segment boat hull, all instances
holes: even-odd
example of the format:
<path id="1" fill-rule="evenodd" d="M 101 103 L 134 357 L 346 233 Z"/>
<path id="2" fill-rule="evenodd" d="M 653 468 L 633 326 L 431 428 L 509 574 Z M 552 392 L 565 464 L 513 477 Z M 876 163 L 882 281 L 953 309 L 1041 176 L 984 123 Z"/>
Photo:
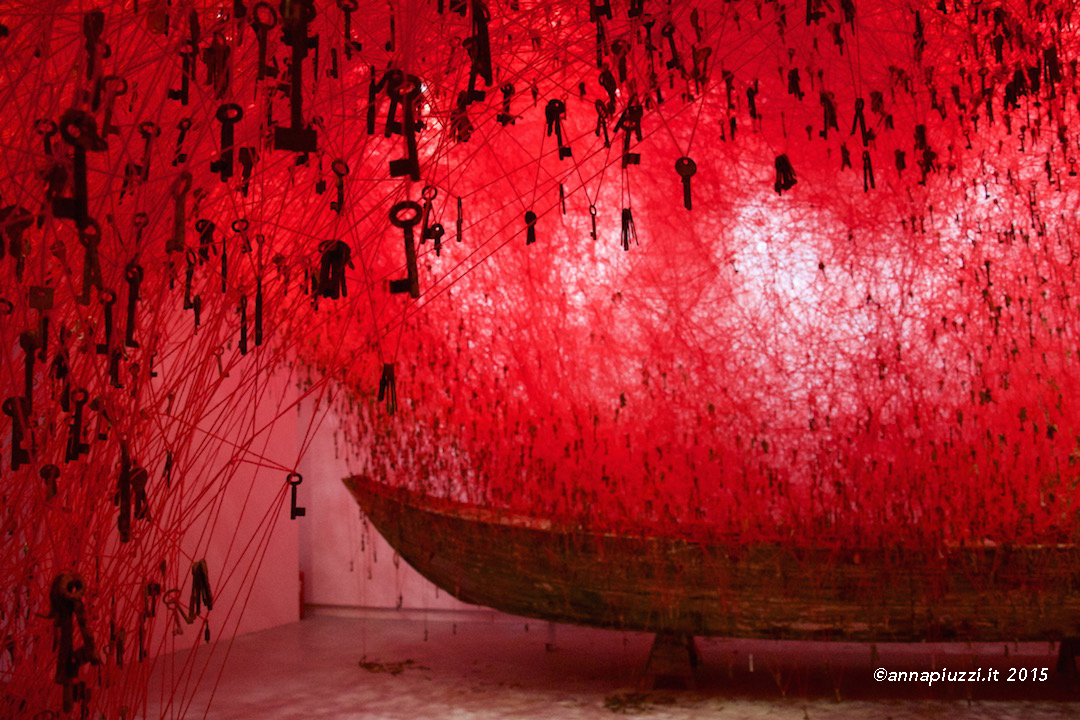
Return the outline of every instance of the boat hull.
<path id="1" fill-rule="evenodd" d="M 709 636 L 857 641 L 992 640 L 1053 640 L 1080 635 L 1080 552 L 1073 546 L 962 548 L 945 553 L 904 550 L 831 551 L 764 545 L 744 547 L 641 535 L 602 535 L 556 527 L 544 519 L 522 517 L 388 487 L 366 478 L 353 476 L 344 481 L 373 525 L 404 560 L 435 584 L 461 600 L 521 616 L 600 627 Z"/>

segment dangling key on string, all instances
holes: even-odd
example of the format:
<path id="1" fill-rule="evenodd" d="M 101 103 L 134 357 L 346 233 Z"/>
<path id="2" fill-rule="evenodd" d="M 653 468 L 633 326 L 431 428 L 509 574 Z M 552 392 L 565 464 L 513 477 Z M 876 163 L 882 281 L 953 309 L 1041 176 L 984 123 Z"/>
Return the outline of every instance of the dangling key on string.
<path id="1" fill-rule="evenodd" d="M 384 363 L 379 383 L 379 389 L 377 399 L 378 403 L 385 399 L 387 414 L 392 415 L 396 412 L 397 405 L 395 367 L 393 363 Z"/>
<path id="2" fill-rule="evenodd" d="M 414 299 L 419 298 L 418 273 L 416 251 L 413 234 L 413 227 L 421 222 L 423 212 L 421 206 L 413 201 L 403 201 L 394 205 L 390 211 L 390 221 L 393 225 L 402 229 L 404 241 L 406 258 L 407 278 L 389 281 L 389 289 L 391 294 L 407 293 Z"/>
<path id="3" fill-rule="evenodd" d="M 536 234 L 535 227 L 537 220 L 537 215 L 532 210 L 525 212 L 524 219 L 527 225 L 527 234 L 526 245 L 530 245 L 536 242 Z"/>
<path id="4" fill-rule="evenodd" d="M 675 163 L 676 172 L 681 176 L 683 189 L 683 200 L 684 206 L 688 211 L 692 210 L 691 185 L 691 179 L 697 171 L 696 163 L 689 157 L 684 156 L 677 159 Z"/>
<path id="5" fill-rule="evenodd" d="M 306 508 L 297 506 L 297 489 L 302 481 L 302 477 L 299 473 L 293 472 L 288 475 L 286 480 L 291 489 L 290 512 L 290 519 L 294 520 L 298 517 L 306 516 Z"/>

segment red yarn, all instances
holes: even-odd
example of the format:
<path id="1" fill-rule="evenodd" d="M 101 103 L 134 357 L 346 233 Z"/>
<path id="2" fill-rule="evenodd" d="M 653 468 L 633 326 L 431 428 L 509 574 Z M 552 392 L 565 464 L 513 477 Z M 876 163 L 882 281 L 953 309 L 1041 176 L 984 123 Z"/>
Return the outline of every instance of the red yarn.
<path id="1" fill-rule="evenodd" d="M 1071 1 L 1024 8 L 1006 3 L 809 3 L 807 15 L 774 2 L 671 4 L 613 5 L 518 1 L 331 4 L 144 3 L 10 3 L 0 12 L 3 274 L 0 329 L 8 354 L 2 437 L 5 546 L 0 586 L 12 589 L 0 626 L 12 649 L 3 670 L 19 712 L 59 706 L 50 623 L 43 620 L 54 578 L 73 571 L 86 582 L 88 629 L 101 648 L 125 630 L 129 662 L 88 701 L 103 713 L 137 705 L 146 667 L 130 659 L 150 582 L 186 588 L 189 562 L 176 548 L 243 461 L 260 461 L 249 416 L 269 369 L 287 364 L 311 373 L 310 396 L 330 392 L 347 423 L 356 470 L 413 487 L 595 528 L 807 546 L 1074 543 L 1078 453 L 1076 214 L 1077 40 Z M 131 518 L 130 543 L 119 542 L 118 518 L 124 458 L 146 471 L 146 516 Z M 224 470 L 204 479 L 190 469 L 214 451 Z M 675 162 L 694 161 L 688 197 Z M 172 614 L 159 606 L 158 639 Z M 412 269 L 404 235 L 418 242 Z"/>

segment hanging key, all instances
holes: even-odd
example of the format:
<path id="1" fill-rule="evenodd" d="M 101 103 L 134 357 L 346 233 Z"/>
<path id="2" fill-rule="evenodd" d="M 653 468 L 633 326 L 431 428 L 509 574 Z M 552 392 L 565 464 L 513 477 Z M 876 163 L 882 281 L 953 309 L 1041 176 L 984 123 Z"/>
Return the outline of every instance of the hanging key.
<path id="1" fill-rule="evenodd" d="M 24 353 L 24 398 L 26 402 L 26 416 L 32 415 L 33 410 L 34 368 L 36 352 L 40 344 L 39 340 L 33 333 L 24 332 L 19 334 L 19 344 Z"/>
<path id="2" fill-rule="evenodd" d="M 632 215 L 632 209 L 623 207 L 621 219 L 621 241 L 624 251 L 629 251 L 631 244 L 637 244 L 638 240 L 636 231 L 636 227 Z"/>
<path id="3" fill-rule="evenodd" d="M 133 506 L 133 517 L 136 519 L 150 521 L 149 505 L 146 491 L 146 487 L 149 476 L 148 472 L 145 468 L 136 466 L 131 471 L 130 478 Z"/>
<path id="4" fill-rule="evenodd" d="M 210 354 L 214 355 L 219 372 L 219 378 L 225 378 L 229 377 L 229 373 L 224 369 L 223 360 L 223 356 L 225 351 L 224 347 L 219 345 L 212 350 Z"/>
<path id="5" fill-rule="evenodd" d="M 210 253 L 214 246 L 214 233 L 216 229 L 216 224 L 206 219 L 200 219 L 195 223 L 195 228 L 199 235 L 199 245 L 198 254 L 200 267 L 204 263 L 210 261 Z"/>
<path id="6" fill-rule="evenodd" d="M 251 254 L 252 248 L 247 232 L 250 225 L 246 218 L 241 218 L 234 221 L 231 226 L 233 231 L 237 234 L 241 244 L 241 254 Z"/>
<path id="7" fill-rule="evenodd" d="M 255 300 L 255 347 L 261 346 L 263 337 L 263 301 L 262 280 L 261 275 L 257 279 L 256 295 Z"/>
<path id="8" fill-rule="evenodd" d="M 414 242 L 413 227 L 420 223 L 422 218 L 422 207 L 414 201 L 401 201 L 393 206 L 390 211 L 390 223 L 403 230 L 406 259 L 407 277 L 402 279 L 392 280 L 389 285 L 390 293 L 395 294 L 407 293 L 414 299 L 419 298 L 418 272 L 416 250 Z"/>
<path id="9" fill-rule="evenodd" d="M 502 112 L 498 114 L 496 118 L 498 122 L 505 127 L 510 124 L 515 124 L 515 119 L 511 112 L 511 99 L 514 93 L 514 86 L 510 83 L 504 83 L 500 88 L 502 95 Z"/>
<path id="10" fill-rule="evenodd" d="M 223 233 L 221 241 L 221 288 L 223 294 L 227 292 L 228 258 L 227 253 L 227 233 Z"/>
<path id="11" fill-rule="evenodd" d="M 82 442 L 83 433 L 84 407 L 90 398 L 86 390 L 82 388 L 71 391 L 71 401 L 74 405 L 74 409 L 72 421 L 69 426 L 69 436 L 66 457 L 66 462 L 78 461 L 80 455 L 89 453 L 89 444 Z"/>
<path id="12" fill-rule="evenodd" d="M 173 183 L 171 191 L 174 201 L 174 217 L 173 230 L 165 250 L 169 253 L 184 252 L 186 243 L 185 233 L 186 221 L 186 199 L 192 183 L 192 174 L 184 170 Z"/>
<path id="13" fill-rule="evenodd" d="M 337 49 L 335 48 L 331 48 L 331 66 L 327 71 L 327 76 L 332 79 L 337 79 L 339 76 L 339 65 Z"/>
<path id="14" fill-rule="evenodd" d="M 671 55 L 671 59 L 667 61 L 666 66 L 669 70 L 678 69 L 682 72 L 682 66 L 675 43 L 674 37 L 675 33 L 675 27 L 673 23 L 668 22 L 662 27 L 661 34 L 668 42 Z"/>
<path id="15" fill-rule="evenodd" d="M 653 71 L 655 63 L 655 54 L 657 50 L 653 40 L 652 30 L 657 21 L 650 15 L 645 15 L 642 24 L 646 32 L 645 47 L 648 57 L 648 64 L 650 72 Z"/>
<path id="16" fill-rule="evenodd" d="M 187 161 L 187 154 L 182 151 L 183 144 L 187 133 L 193 124 L 191 118 L 184 118 L 176 125 L 179 131 L 174 158 L 172 165 L 176 166 Z"/>
<path id="17" fill-rule="evenodd" d="M 183 106 L 187 106 L 189 102 L 189 96 L 190 84 L 195 71 L 195 60 L 197 53 L 197 46 L 190 40 L 186 40 L 181 45 L 179 50 L 182 60 L 182 69 L 181 86 L 180 90 L 169 89 L 167 93 L 168 98 L 174 100 L 179 100 Z"/>
<path id="18" fill-rule="evenodd" d="M 490 13 L 485 3 L 481 0 L 470 0 L 472 35 L 464 40 L 463 44 L 467 51 L 471 60 L 469 81 L 467 87 L 468 102 L 484 101 L 485 92 L 476 90 L 476 80 L 481 77 L 487 86 L 491 86 L 493 82 L 493 71 L 491 53 L 489 21 Z"/>
<path id="19" fill-rule="evenodd" d="M 68 363 L 66 343 L 66 332 L 61 326 L 60 337 L 60 347 L 49 367 L 49 376 L 55 381 L 61 381 L 60 405 L 62 412 L 70 412 L 71 391 L 70 374 Z"/>
<path id="20" fill-rule="evenodd" d="M 346 59 L 351 59 L 353 50 L 360 52 L 362 49 L 362 43 L 352 40 L 352 20 L 351 16 L 358 8 L 358 4 L 357 0 L 337 0 L 337 4 L 344 14 L 344 19 L 345 55 Z"/>
<path id="21" fill-rule="evenodd" d="M 368 99 L 368 103 L 366 115 L 366 128 L 368 135 L 373 135 L 375 132 L 376 108 L 378 93 L 383 83 L 375 80 L 376 70 L 375 65 L 371 65 L 369 71 Z M 384 76 L 384 83 L 386 78 Z"/>
<path id="22" fill-rule="evenodd" d="M 281 6 L 284 43 L 292 48 L 289 83 L 291 108 L 290 128 L 275 127 L 274 132 L 275 149 L 292 151 L 306 155 L 317 150 L 317 135 L 314 129 L 304 126 L 303 111 L 303 63 L 310 49 L 316 45 L 317 38 L 308 37 L 309 23 L 317 16 L 313 0 L 284 0 Z"/>
<path id="23" fill-rule="evenodd" d="M 9 243 L 10 254 L 16 263 L 16 276 L 19 281 L 22 281 L 28 249 L 23 235 L 34 225 L 34 215 L 24 208 L 16 205 L 8 205 L 0 209 L 0 259 L 5 256 L 4 247 L 5 241 Z"/>
<path id="24" fill-rule="evenodd" d="M 90 301 L 90 290 L 92 286 L 99 291 L 104 291 L 102 273 L 99 258 L 98 249 L 101 239 L 101 232 L 100 227 L 96 221 L 88 218 L 80 233 L 80 242 L 85 249 L 82 294 L 76 299 L 79 304 L 88 305 Z"/>
<path id="25" fill-rule="evenodd" d="M 441 257 L 442 239 L 445 234 L 445 229 L 441 224 L 435 223 L 429 228 L 428 235 L 432 239 L 437 258 Z"/>
<path id="26" fill-rule="evenodd" d="M 393 134 L 403 134 L 403 123 L 397 120 L 397 111 L 402 99 L 401 92 L 401 86 L 405 81 L 405 76 L 402 70 L 391 68 L 385 74 L 375 89 L 385 88 L 390 101 L 387 113 L 387 120 L 384 132 L 384 136 L 388 138 Z"/>
<path id="27" fill-rule="evenodd" d="M 144 150 L 143 159 L 141 167 L 141 177 L 143 182 L 148 181 L 151 159 L 151 151 L 153 140 L 161 134 L 160 128 L 152 121 L 144 121 L 139 126 L 139 131 L 144 140 Z"/>
<path id="28" fill-rule="evenodd" d="M 26 438 L 26 428 L 30 413 L 29 403 L 26 397 L 9 397 L 2 403 L 2 411 L 11 418 L 11 467 L 12 471 L 18 471 L 20 467 L 31 462 L 30 451 L 23 445 Z"/>
<path id="29" fill-rule="evenodd" d="M 611 44 L 611 52 L 616 57 L 617 63 L 618 81 L 621 83 L 627 83 L 627 57 L 630 50 L 630 46 L 628 42 L 622 39 L 616 39 Z"/>
<path id="30" fill-rule="evenodd" d="M 401 84 L 392 87 L 388 86 L 388 92 L 401 103 L 403 110 L 403 117 L 402 130 L 405 140 L 407 157 L 390 161 L 389 166 L 391 177 L 409 176 L 414 182 L 420 181 L 419 157 L 416 136 L 416 128 L 414 115 L 418 99 L 420 95 L 420 82 L 418 78 L 412 75 L 407 75 Z"/>
<path id="31" fill-rule="evenodd" d="M 589 209 L 591 228 L 590 236 L 594 241 L 598 238 L 596 221 L 597 211 L 595 204 L 590 204 Z"/>
<path id="32" fill-rule="evenodd" d="M 219 107 L 216 113 L 216 118 L 221 124 L 221 155 L 218 161 L 211 161 L 210 168 L 211 172 L 219 173 L 222 182 L 226 182 L 233 176 L 234 125 L 243 117 L 243 111 L 241 107 L 233 102 Z"/>
<path id="33" fill-rule="evenodd" d="M 461 243 L 463 239 L 463 217 L 462 198 L 459 196 L 456 201 L 456 207 L 457 211 L 456 218 L 456 242 Z"/>
<path id="34" fill-rule="evenodd" d="M 640 154 L 629 152 L 633 135 L 640 144 L 643 137 L 641 127 L 644 110 L 642 105 L 635 103 L 627 106 L 621 115 L 612 133 L 623 131 L 623 144 L 622 167 L 625 168 L 632 164 L 640 164 Z"/>
<path id="35" fill-rule="evenodd" d="M 47 118 L 43 118 L 36 121 L 35 128 L 36 132 L 42 136 L 44 145 L 43 149 L 44 153 L 47 157 L 52 157 L 53 151 L 52 138 L 59 132 L 56 123 Z"/>
<path id="36" fill-rule="evenodd" d="M 240 306 L 238 310 L 240 317 L 240 335 L 238 344 L 241 355 L 246 355 L 248 351 L 248 340 L 247 299 L 247 295 L 241 295 L 240 302 Z"/>
<path id="37" fill-rule="evenodd" d="M 141 347 L 134 337 L 136 311 L 142 279 L 144 274 L 141 266 L 133 261 L 125 268 L 125 275 L 128 285 L 128 298 L 125 333 L 125 346 L 131 348 L 137 348 Z"/>
<path id="38" fill-rule="evenodd" d="M 192 583 L 187 621 L 190 625 L 201 614 L 203 604 L 209 612 L 213 607 L 213 599 L 206 558 L 196 562 L 191 565 Z"/>
<path id="39" fill-rule="evenodd" d="M 39 328 L 37 336 L 39 340 L 37 357 L 39 361 L 46 362 L 48 355 L 49 323 L 49 316 L 47 312 L 54 307 L 55 288 L 46 286 L 31 286 L 28 290 L 28 303 L 30 308 L 39 312 Z"/>
<path id="40" fill-rule="evenodd" d="M 395 367 L 393 363 L 384 363 L 380 378 L 377 398 L 377 402 L 382 402 L 385 398 L 387 414 L 393 415 L 397 408 L 397 399 L 396 386 Z"/>
<path id="41" fill-rule="evenodd" d="M 331 165 L 331 168 L 336 177 L 337 199 L 330 204 L 332 210 L 339 214 L 342 214 L 344 201 L 344 177 L 349 174 L 349 168 L 345 161 L 339 158 L 334 160 Z"/>
<path id="42" fill-rule="evenodd" d="M 298 506 L 298 499 L 297 488 L 302 482 L 302 476 L 298 473 L 293 472 L 288 475 L 286 479 L 291 488 L 290 493 L 291 497 L 290 502 L 290 519 L 294 520 L 298 517 L 306 516 L 306 509 Z"/>
<path id="43" fill-rule="evenodd" d="M 436 187 L 431 185 L 427 185 L 422 189 L 421 196 L 423 201 L 422 212 L 422 228 L 420 241 L 423 245 L 430 237 L 430 223 L 432 211 L 432 202 L 437 196 L 438 191 Z"/>
<path id="44" fill-rule="evenodd" d="M 183 310 L 192 309 L 194 305 L 191 294 L 192 290 L 192 285 L 195 267 L 198 261 L 198 256 L 194 251 L 189 249 L 185 254 L 187 266 L 185 276 L 185 290 L 183 304 Z"/>
<path id="45" fill-rule="evenodd" d="M 88 216 L 87 163 L 87 151 L 102 152 L 108 149 L 107 144 L 98 135 L 94 118 L 86 112 L 72 109 L 65 112 L 59 125 L 61 137 L 73 148 L 74 156 L 73 192 L 71 197 L 54 197 L 52 203 L 54 216 L 58 218 L 74 219 L 79 229 L 85 226 Z"/>
<path id="46" fill-rule="evenodd" d="M 113 324 L 113 308 L 117 300 L 117 296 L 115 292 L 111 290 L 103 290 L 99 296 L 99 302 L 103 305 L 104 327 L 104 343 L 97 343 L 96 348 L 97 354 L 103 355 L 108 354 L 112 344 Z"/>
<path id="47" fill-rule="evenodd" d="M 708 80 L 708 62 L 712 52 L 712 48 L 708 47 L 697 48 L 692 46 L 693 69 L 692 74 L 695 84 L 696 91 L 699 93 L 703 92 Z"/>
<path id="48" fill-rule="evenodd" d="M 123 352 L 119 346 L 114 346 L 110 354 L 109 361 L 109 373 L 110 383 L 113 388 L 120 389 L 125 388 L 120 379 L 120 364 L 123 357 Z"/>
<path id="49" fill-rule="evenodd" d="M 684 207 L 688 210 L 692 210 L 691 197 L 691 179 L 697 171 L 696 163 L 689 157 L 684 156 L 677 159 L 675 163 L 676 172 L 682 177 Z"/>
<path id="50" fill-rule="evenodd" d="M 609 115 L 614 113 L 616 106 L 616 99 L 617 85 L 615 77 L 610 69 L 605 68 L 599 75 L 599 83 L 605 90 L 609 99 L 606 108 Z"/>
<path id="51" fill-rule="evenodd" d="M 527 226 L 527 234 L 526 245 L 530 245 L 537 242 L 535 226 L 537 222 L 537 215 L 531 209 L 524 214 L 524 219 Z"/>
<path id="52" fill-rule="evenodd" d="M 99 9 L 95 9 L 86 13 L 83 17 L 83 25 L 84 45 L 87 57 L 86 76 L 90 86 L 93 90 L 92 101 L 92 109 L 95 113 L 99 108 L 101 97 L 102 84 L 101 79 L 102 61 L 111 54 L 108 44 L 100 41 L 104 32 L 105 18 L 104 12 Z"/>
<path id="53" fill-rule="evenodd" d="M 249 190 L 250 182 L 255 161 L 257 157 L 256 151 L 254 147 L 240 147 L 238 153 L 240 162 L 242 169 L 242 181 L 241 188 L 243 196 L 247 197 Z"/>
<path id="54" fill-rule="evenodd" d="M 119 135 L 119 127 L 113 124 L 114 107 L 116 98 L 128 94 L 128 83 L 125 78 L 115 75 L 110 75 L 103 78 L 102 82 L 105 92 L 105 114 L 102 129 L 102 136 Z"/>
<path id="55" fill-rule="evenodd" d="M 547 104 L 545 108 L 546 130 L 547 136 L 551 136 L 553 132 L 556 136 L 560 159 L 564 159 L 573 155 L 570 147 L 564 145 L 564 141 L 562 129 L 562 120 L 566 114 L 566 107 L 564 102 L 559 99 L 552 99 Z"/>
<path id="56" fill-rule="evenodd" d="M 51 463 L 43 466 L 39 471 L 39 475 L 46 484 L 46 500 L 50 500 L 57 495 L 58 491 L 57 481 L 60 477 L 61 473 L 59 467 Z"/>
<path id="57" fill-rule="evenodd" d="M 121 442 L 121 465 L 117 485 L 117 489 L 112 502 L 119 507 L 117 522 L 117 527 L 120 543 L 130 542 L 131 520 L 131 497 L 132 493 L 131 482 L 131 461 L 126 443 Z"/>
<path id="58" fill-rule="evenodd" d="M 215 97 L 219 99 L 223 98 L 228 88 L 230 80 L 230 69 L 229 58 L 232 51 L 221 30 L 214 30 L 211 45 L 202 51 L 203 61 L 206 71 L 206 85 L 213 88 Z"/>
<path id="59" fill-rule="evenodd" d="M 863 162 L 864 192 L 868 192 L 871 189 L 876 188 L 873 172 L 871 157 L 868 150 L 863 150 L 862 156 Z"/>
<path id="60" fill-rule="evenodd" d="M 267 44 L 269 30 L 276 26 L 278 19 L 277 14 L 267 2 L 258 2 L 254 7 L 251 20 L 251 25 L 256 35 L 258 46 L 257 73 L 256 81 L 261 81 L 266 77 L 277 77 L 278 71 L 275 60 L 275 65 L 268 65 L 266 61 L 267 55 Z"/>

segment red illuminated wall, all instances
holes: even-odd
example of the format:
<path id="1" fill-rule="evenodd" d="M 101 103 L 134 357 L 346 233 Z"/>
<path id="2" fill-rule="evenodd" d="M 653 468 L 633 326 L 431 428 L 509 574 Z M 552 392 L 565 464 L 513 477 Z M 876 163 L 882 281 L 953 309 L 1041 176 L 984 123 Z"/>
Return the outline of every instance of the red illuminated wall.
<path id="1" fill-rule="evenodd" d="M 211 508 L 245 467 L 258 467 L 271 507 L 246 507 L 260 529 L 242 542 L 263 548 L 323 412 L 332 407 L 345 423 L 334 439 L 354 471 L 443 494 L 600 527 L 806 545 L 1072 542 L 1080 434 L 1077 418 L 1077 32 L 1071 2 L 592 2 L 413 0 L 406 2 L 34 2 L 8 2 L 0 12 L 0 226 L 0 329 L 5 345 L 2 447 L 4 688 L 19 713 L 78 704 L 79 682 L 92 690 L 88 705 L 113 715 L 140 702 L 135 676 L 138 628 L 166 649 L 171 609 L 189 616 L 194 634 L 219 611 L 191 606 L 192 566 L 211 544 L 205 535 L 182 551 L 180 539 L 215 522 Z M 276 453 L 261 439 L 295 409 L 287 385 L 316 407 L 296 452 Z M 150 617 L 146 587 L 159 585 L 180 599 Z M 235 560 L 209 568 L 211 581 L 240 577 Z M 73 647 L 53 649 L 52 635 L 72 628 Z M 121 635 L 127 664 L 115 662 Z"/>

